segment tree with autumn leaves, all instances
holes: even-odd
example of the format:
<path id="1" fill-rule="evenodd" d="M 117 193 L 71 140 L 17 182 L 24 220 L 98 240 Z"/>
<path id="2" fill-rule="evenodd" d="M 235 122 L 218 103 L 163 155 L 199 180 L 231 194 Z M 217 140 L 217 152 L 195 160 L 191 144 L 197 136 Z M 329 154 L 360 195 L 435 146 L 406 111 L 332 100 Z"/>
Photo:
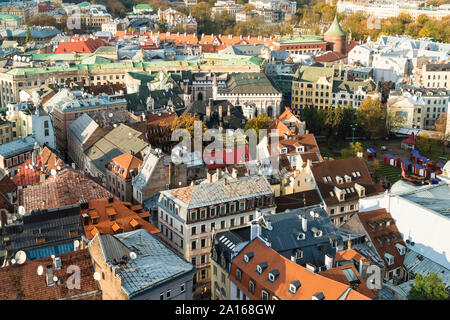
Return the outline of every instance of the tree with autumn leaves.
<path id="1" fill-rule="evenodd" d="M 357 123 L 360 129 L 366 134 L 367 138 L 374 139 L 379 139 L 385 136 L 387 132 L 386 127 L 386 121 L 387 113 L 386 106 L 381 103 L 380 99 L 372 99 L 371 97 L 367 97 L 362 103 L 359 107 L 356 112 L 356 117 Z"/>

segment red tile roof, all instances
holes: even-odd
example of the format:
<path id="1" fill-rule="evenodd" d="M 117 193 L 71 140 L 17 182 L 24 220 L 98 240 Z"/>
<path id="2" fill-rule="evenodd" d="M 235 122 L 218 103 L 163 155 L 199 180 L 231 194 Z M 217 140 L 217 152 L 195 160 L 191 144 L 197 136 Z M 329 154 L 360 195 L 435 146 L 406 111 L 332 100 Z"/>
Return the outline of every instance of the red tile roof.
<path id="1" fill-rule="evenodd" d="M 248 245 L 233 259 L 230 274 L 230 278 L 239 288 L 243 293 L 251 299 L 261 300 L 262 296 L 262 289 L 266 290 L 269 294 L 270 301 L 275 296 L 281 300 L 311 300 L 313 295 L 319 292 L 323 292 L 325 300 L 336 300 L 343 296 L 345 300 L 370 300 L 370 298 L 352 289 L 347 285 L 312 272 L 290 260 L 287 259 L 272 249 L 268 247 L 260 240 L 257 238 Z M 289 292 L 290 283 L 299 280 L 301 285 L 295 294 Z M 268 272 L 277 269 L 279 273 L 274 282 L 268 281 Z M 257 265 L 262 263 L 267 263 L 267 268 L 260 274 L 256 273 Z M 254 294 L 249 292 L 249 282 L 251 278 L 255 283 L 255 289 Z M 253 253 L 254 255 L 247 264 L 243 261 L 244 255 L 248 253 Z M 238 267 L 242 272 L 241 281 L 236 280 L 236 271 Z"/>
<path id="2" fill-rule="evenodd" d="M 13 182 L 18 186 L 24 186 L 38 184 L 40 183 L 40 174 L 43 173 L 44 177 L 48 177 L 52 169 L 58 171 L 64 168 L 64 162 L 48 148 L 44 147 L 40 155 L 37 156 L 37 164 L 34 168 L 32 165 L 32 158 L 26 160 L 23 164 L 18 167 L 19 171 L 13 178 Z"/>
<path id="3" fill-rule="evenodd" d="M 402 266 L 405 256 L 400 254 L 395 244 L 400 244 L 407 248 L 390 213 L 388 213 L 385 208 L 375 210 L 357 213 L 357 215 L 366 232 L 369 236 L 373 245 L 381 259 L 385 262 L 385 265 L 388 270 L 392 270 Z M 394 258 L 394 262 L 393 265 L 388 265 L 385 258 L 385 253 L 391 254 Z"/>
<path id="4" fill-rule="evenodd" d="M 339 282 L 352 287 L 356 291 L 372 299 L 376 299 L 377 295 L 375 291 L 370 290 L 353 264 L 348 264 L 346 265 L 338 266 L 319 273 L 321 275 Z M 351 269 L 358 279 L 360 283 L 351 283 L 346 276 L 343 270 L 347 269 Z"/>
<path id="5" fill-rule="evenodd" d="M 21 265 L 16 264 L 12 266 L 8 266 L 0 269 L 0 300 L 55 300 L 64 299 L 87 300 L 101 300 L 102 296 L 97 281 L 94 280 L 94 271 L 90 255 L 87 249 L 65 253 L 57 256 L 61 259 L 61 269 L 56 271 L 51 257 L 34 260 L 29 260 Z M 68 270 L 68 266 L 76 266 L 80 268 L 80 284 L 79 289 L 75 288 L 68 289 L 68 285 L 72 281 L 68 279 L 73 276 L 73 271 Z M 55 284 L 47 287 L 46 278 L 46 266 L 51 266 L 53 270 L 53 274 L 61 281 L 61 285 Z M 43 266 L 44 272 L 42 275 L 38 275 L 37 270 L 39 266 Z"/>
<path id="6" fill-rule="evenodd" d="M 74 52 L 79 53 L 94 53 L 99 47 L 104 46 L 108 46 L 108 43 L 101 39 L 95 38 L 77 37 L 73 37 L 67 42 L 61 42 L 55 50 L 54 53 L 70 53 Z"/>

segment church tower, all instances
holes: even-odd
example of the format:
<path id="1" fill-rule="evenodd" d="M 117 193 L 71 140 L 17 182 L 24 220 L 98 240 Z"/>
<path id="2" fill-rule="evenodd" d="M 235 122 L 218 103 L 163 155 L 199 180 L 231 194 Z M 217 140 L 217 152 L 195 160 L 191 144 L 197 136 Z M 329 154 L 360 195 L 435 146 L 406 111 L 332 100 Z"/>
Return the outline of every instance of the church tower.
<path id="1" fill-rule="evenodd" d="M 324 40 L 332 44 L 332 51 L 337 53 L 346 54 L 346 34 L 342 29 L 338 21 L 337 16 L 335 16 L 334 20 L 330 27 L 324 34 Z"/>

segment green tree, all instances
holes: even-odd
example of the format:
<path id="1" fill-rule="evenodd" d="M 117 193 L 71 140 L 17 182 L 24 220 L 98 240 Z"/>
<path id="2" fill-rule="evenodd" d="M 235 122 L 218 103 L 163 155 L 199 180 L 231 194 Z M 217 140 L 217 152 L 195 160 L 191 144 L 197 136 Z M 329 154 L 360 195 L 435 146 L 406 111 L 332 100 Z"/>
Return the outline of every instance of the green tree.
<path id="1" fill-rule="evenodd" d="M 249 129 L 254 129 L 257 133 L 258 137 L 259 135 L 259 130 L 262 129 L 266 129 L 269 127 L 273 120 L 265 113 L 261 113 L 256 117 L 246 122 L 246 124 L 244 128 L 244 132 L 245 131 Z"/>
<path id="2" fill-rule="evenodd" d="M 430 138 L 427 132 L 421 132 L 420 134 L 416 136 L 416 147 L 421 153 L 428 154 L 432 151 L 433 148 L 436 143 L 435 140 Z"/>
<path id="3" fill-rule="evenodd" d="M 31 41 L 32 41 L 31 31 L 29 27 L 26 29 L 26 33 L 25 42 L 27 43 Z"/>
<path id="4" fill-rule="evenodd" d="M 414 279 L 414 284 L 411 289 L 407 296 L 407 300 L 448 300 L 449 298 L 448 292 L 446 290 L 445 285 L 442 281 L 442 278 L 438 277 L 435 273 L 431 272 L 426 276 L 419 274 L 418 273 Z"/>
<path id="5" fill-rule="evenodd" d="M 370 139 L 380 139 L 385 135 L 386 131 L 386 107 L 381 103 L 380 99 L 373 99 L 369 97 L 363 101 L 361 105 L 356 112 L 356 116 L 358 125 Z"/>

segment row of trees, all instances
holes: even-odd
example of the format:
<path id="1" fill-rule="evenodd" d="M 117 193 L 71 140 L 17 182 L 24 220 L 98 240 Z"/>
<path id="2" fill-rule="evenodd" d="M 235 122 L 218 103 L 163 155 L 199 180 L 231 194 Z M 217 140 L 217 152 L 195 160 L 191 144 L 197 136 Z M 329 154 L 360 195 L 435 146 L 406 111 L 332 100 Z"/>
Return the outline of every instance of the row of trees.
<path id="1" fill-rule="evenodd" d="M 236 23 L 234 16 L 225 11 L 217 14 L 213 14 L 212 9 L 212 4 L 208 2 L 201 2 L 191 8 L 191 13 L 198 23 L 198 33 L 212 34 L 230 34 L 247 36 L 248 35 L 253 35 L 270 36 L 275 34 L 279 34 L 283 35 L 292 33 L 292 26 L 286 23 L 273 25 L 266 25 L 263 17 L 250 18 L 249 21 Z M 247 11 L 251 11 L 254 7 L 248 4 L 243 7 Z"/>
<path id="2" fill-rule="evenodd" d="M 328 110 L 318 109 L 314 107 L 306 107 L 303 111 L 302 120 L 306 121 L 306 125 L 308 130 L 320 136 L 326 136 L 330 139 L 342 139 L 354 135 L 356 136 L 363 135 L 371 139 L 378 139 L 383 137 L 387 132 L 387 113 L 386 106 L 382 104 L 379 99 L 373 99 L 368 97 L 357 110 L 350 105 L 343 107 L 339 106 L 335 108 L 329 108 Z"/>

